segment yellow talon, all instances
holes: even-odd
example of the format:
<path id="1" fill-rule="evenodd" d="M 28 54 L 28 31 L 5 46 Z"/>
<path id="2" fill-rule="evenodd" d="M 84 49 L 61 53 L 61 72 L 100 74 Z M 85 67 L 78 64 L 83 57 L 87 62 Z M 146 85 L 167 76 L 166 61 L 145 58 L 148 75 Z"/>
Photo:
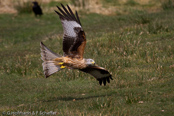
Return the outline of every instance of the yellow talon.
<path id="1" fill-rule="evenodd" d="M 65 63 L 63 62 L 59 62 L 61 63 L 57 63 L 61 65 Z"/>
<path id="2" fill-rule="evenodd" d="M 67 66 L 61 66 L 60 68 L 62 69 L 66 67 Z"/>

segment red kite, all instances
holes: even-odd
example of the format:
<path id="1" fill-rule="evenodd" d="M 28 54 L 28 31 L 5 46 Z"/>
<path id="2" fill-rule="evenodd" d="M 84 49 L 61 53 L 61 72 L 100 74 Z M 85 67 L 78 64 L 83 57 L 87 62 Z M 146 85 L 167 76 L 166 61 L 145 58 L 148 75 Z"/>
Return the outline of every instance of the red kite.
<path id="1" fill-rule="evenodd" d="M 109 84 L 111 78 L 113 81 L 111 74 L 105 69 L 96 65 L 95 66 L 95 61 L 92 59 L 87 59 L 83 58 L 84 51 L 86 43 L 86 38 L 84 30 L 82 28 L 80 20 L 77 11 L 74 15 L 73 13 L 69 6 L 67 4 L 67 8 L 63 5 L 61 3 L 62 8 L 58 7 L 59 11 L 54 11 L 58 14 L 62 24 L 64 32 L 63 39 L 63 49 L 64 55 L 62 56 L 54 53 L 45 46 L 42 42 L 40 43 L 41 47 L 41 55 L 43 62 L 42 64 L 44 72 L 46 78 L 58 71 L 65 68 L 77 69 L 86 73 L 88 73 L 95 77 L 99 82 L 100 85 L 102 85 L 102 82 L 105 86 L 107 81 Z"/>

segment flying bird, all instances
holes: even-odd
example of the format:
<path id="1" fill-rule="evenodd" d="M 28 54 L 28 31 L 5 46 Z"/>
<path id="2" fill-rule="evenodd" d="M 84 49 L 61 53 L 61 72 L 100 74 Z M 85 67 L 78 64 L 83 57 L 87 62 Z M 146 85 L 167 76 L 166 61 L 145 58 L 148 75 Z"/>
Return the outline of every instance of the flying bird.
<path id="1" fill-rule="evenodd" d="M 94 77 L 98 80 L 100 85 L 102 85 L 102 82 L 105 86 L 107 81 L 109 83 L 110 83 L 110 79 L 113 80 L 112 77 L 112 75 L 105 69 L 96 65 L 94 60 L 92 59 L 87 59 L 83 58 L 84 51 L 86 43 L 86 38 L 84 30 L 83 31 L 82 26 L 77 12 L 74 14 L 68 5 L 65 8 L 65 6 L 61 4 L 62 8 L 61 8 L 57 6 L 57 7 L 59 11 L 55 11 L 58 15 L 61 21 L 63 28 L 64 32 L 63 37 L 63 50 L 64 54 L 63 56 L 56 54 L 47 48 L 42 42 L 40 43 L 41 49 L 41 59 L 43 60 L 42 67 L 43 65 L 44 74 L 46 78 L 53 74 L 54 73 L 61 70 L 61 69 L 68 68 L 73 69 L 77 69 L 83 72 L 88 73 Z"/>
<path id="2" fill-rule="evenodd" d="M 36 17 L 38 15 L 41 16 L 43 14 L 42 11 L 41 7 L 39 6 L 38 2 L 34 1 L 36 2 L 32 2 L 33 4 L 33 5 L 32 9 Z"/>

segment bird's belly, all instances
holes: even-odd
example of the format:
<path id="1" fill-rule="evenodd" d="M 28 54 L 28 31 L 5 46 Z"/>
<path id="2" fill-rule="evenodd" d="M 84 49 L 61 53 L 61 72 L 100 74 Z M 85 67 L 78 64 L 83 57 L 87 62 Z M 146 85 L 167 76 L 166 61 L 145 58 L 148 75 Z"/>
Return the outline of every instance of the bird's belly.
<path id="1" fill-rule="evenodd" d="M 72 59 L 70 58 L 64 57 L 63 60 L 65 66 L 70 67 L 76 69 L 81 69 L 86 68 L 86 65 L 84 59 L 80 60 L 82 59 L 78 59 L 74 58 Z"/>

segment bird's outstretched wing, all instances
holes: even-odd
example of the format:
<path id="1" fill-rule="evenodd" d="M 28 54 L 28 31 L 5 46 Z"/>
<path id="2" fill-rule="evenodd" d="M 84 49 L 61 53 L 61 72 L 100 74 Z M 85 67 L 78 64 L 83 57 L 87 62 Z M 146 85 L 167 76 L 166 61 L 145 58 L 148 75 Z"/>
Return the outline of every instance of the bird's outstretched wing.
<path id="1" fill-rule="evenodd" d="M 99 82 L 100 85 L 102 85 L 102 82 L 105 86 L 107 81 L 109 83 L 110 83 L 110 79 L 113 80 L 112 75 L 105 69 L 101 67 L 97 66 L 89 66 L 89 67 L 82 69 L 79 70 L 90 74 L 96 78 Z"/>
<path id="2" fill-rule="evenodd" d="M 62 8 L 61 9 L 58 5 L 57 7 L 59 11 L 54 11 L 58 14 L 62 24 L 64 32 L 63 39 L 63 47 L 64 55 L 67 56 L 67 55 L 73 57 L 79 58 L 83 58 L 84 48 L 85 50 L 86 40 L 85 33 L 82 28 L 79 17 L 76 11 L 75 16 L 72 11 L 68 5 L 67 4 L 67 8 L 63 5 L 61 3 Z"/>

